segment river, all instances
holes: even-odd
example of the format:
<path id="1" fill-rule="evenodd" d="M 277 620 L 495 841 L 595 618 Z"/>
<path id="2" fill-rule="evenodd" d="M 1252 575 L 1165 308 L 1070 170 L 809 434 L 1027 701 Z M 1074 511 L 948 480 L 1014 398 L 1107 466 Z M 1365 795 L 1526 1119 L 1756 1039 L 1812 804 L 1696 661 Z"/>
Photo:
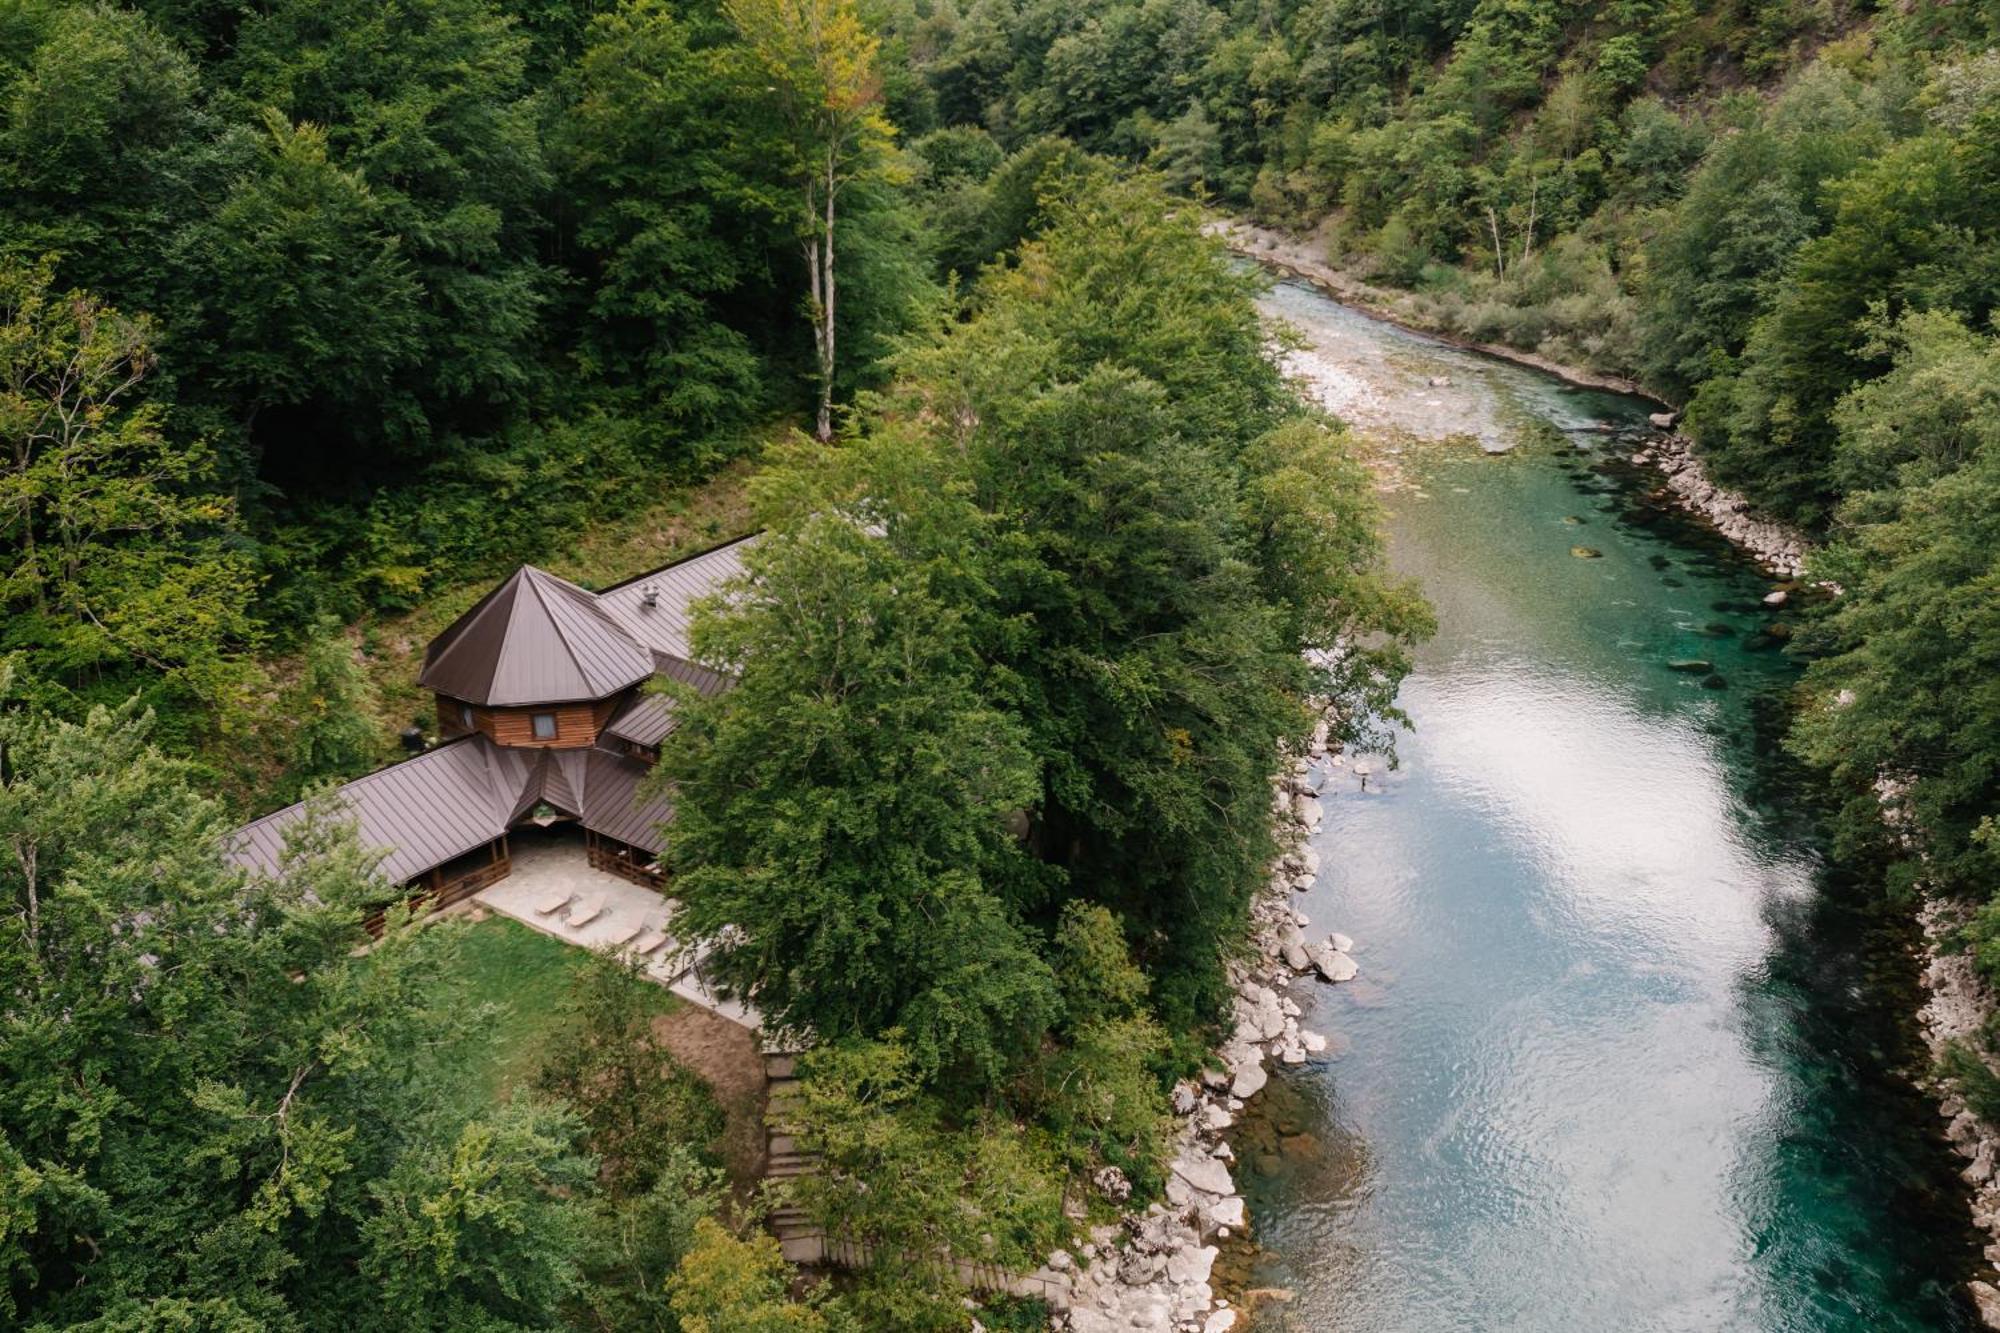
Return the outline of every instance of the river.
<path id="1" fill-rule="evenodd" d="M 1387 1333 L 1736 1330 L 1887 1333 L 1972 1327 L 1956 1289 L 1980 1262 L 1935 1113 L 1906 1079 L 1917 1060 L 1912 923 L 1877 907 L 1868 877 L 1830 863 L 1806 787 L 1774 743 L 1794 665 L 1781 650 L 1784 613 L 1761 604 L 1770 584 L 1703 529 L 1646 502 L 1650 479 L 1623 461 L 1650 405 L 1442 345 L 1353 312 L 1289 282 L 1264 301 L 1307 339 L 1294 360 L 1328 403 L 1383 443 L 1392 564 L 1422 582 L 1440 621 L 1400 696 L 1411 718 L 1396 771 L 1323 768 L 1327 820 L 1315 839 L 1325 870 L 1302 909 L 1357 941 L 1360 981 L 1296 989 L 1310 1026 L 1335 1037 L 1336 1058 L 1277 1077 L 1234 1138 L 1257 1232 L 1246 1285 L 1283 1290 L 1256 1306 L 1255 1328 Z"/>

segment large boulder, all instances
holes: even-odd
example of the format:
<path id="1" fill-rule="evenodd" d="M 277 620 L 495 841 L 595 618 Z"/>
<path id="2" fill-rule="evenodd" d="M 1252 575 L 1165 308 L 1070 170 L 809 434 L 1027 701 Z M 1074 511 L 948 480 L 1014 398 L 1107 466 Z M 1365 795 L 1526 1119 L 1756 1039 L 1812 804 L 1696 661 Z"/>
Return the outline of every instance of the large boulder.
<path id="1" fill-rule="evenodd" d="M 1211 1269 L 1220 1251 L 1213 1245 L 1179 1250 L 1168 1257 L 1166 1271 L 1168 1279 L 1177 1285 L 1206 1284 L 1209 1280 Z"/>
<path id="2" fill-rule="evenodd" d="M 1983 1324 L 1990 1329 L 2000 1329 L 2000 1290 L 1985 1282 L 1974 1280 L 1967 1285 Z"/>
<path id="3" fill-rule="evenodd" d="M 1310 946 L 1309 951 L 1314 968 L 1322 978 L 1329 982 L 1336 983 L 1352 980 L 1358 973 L 1358 966 L 1348 954 L 1333 947 L 1330 941 Z"/>
<path id="4" fill-rule="evenodd" d="M 1204 1154 L 1185 1149 L 1172 1163 L 1172 1172 L 1197 1190 L 1210 1195 L 1230 1195 L 1233 1191 L 1233 1183 L 1229 1172 L 1223 1164 Z"/>

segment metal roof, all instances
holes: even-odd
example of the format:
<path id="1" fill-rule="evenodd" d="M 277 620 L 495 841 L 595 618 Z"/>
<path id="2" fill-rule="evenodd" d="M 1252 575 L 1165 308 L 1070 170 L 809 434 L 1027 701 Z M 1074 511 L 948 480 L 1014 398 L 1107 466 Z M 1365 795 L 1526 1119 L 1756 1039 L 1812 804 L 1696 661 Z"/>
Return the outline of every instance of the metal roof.
<path id="1" fill-rule="evenodd" d="M 640 785 L 650 770 L 646 765 L 599 748 L 582 752 L 586 774 L 580 818 L 587 829 L 657 854 L 666 847 L 662 826 L 672 818 L 672 803 L 660 795 L 648 800 L 640 799 Z"/>
<path id="2" fill-rule="evenodd" d="M 386 853 L 380 869 L 387 877 L 400 883 L 500 836 L 506 829 L 512 800 L 521 783 L 524 767 L 515 755 L 474 736 L 454 741 L 340 787 L 334 796 L 357 820 L 360 843 Z M 229 851 L 232 861 L 273 874 L 281 867 L 287 830 L 303 818 L 305 802 L 271 813 L 240 830 Z"/>
<path id="3" fill-rule="evenodd" d="M 754 535 L 640 576 L 598 594 L 526 565 L 456 621 L 429 646 L 418 682 L 427 689 L 478 705 L 514 706 L 602 699 L 658 674 L 691 685 L 706 696 L 730 687 L 732 678 L 687 659 L 690 605 L 742 572 L 741 557 Z M 647 766 L 609 750 L 529 750 L 505 747 L 476 732 L 340 787 L 333 795 L 357 819 L 362 844 L 383 851 L 382 873 L 403 882 L 498 838 L 543 802 L 578 818 L 588 829 L 658 854 L 665 845 L 660 829 L 672 816 L 670 801 L 638 798 Z M 285 833 L 305 814 L 304 802 L 263 817 L 233 834 L 228 853 L 235 864 L 275 874 L 282 862 Z M 676 725 L 672 699 L 642 692 L 620 710 L 603 734 L 656 746 Z"/>
<path id="4" fill-rule="evenodd" d="M 692 603 L 718 590 L 728 580 L 742 573 L 742 555 L 759 538 L 755 534 L 642 575 L 597 593 L 597 603 L 631 637 L 647 647 L 685 663 L 692 659 L 688 635 Z M 652 606 L 645 604 L 649 591 L 655 598 Z"/>
<path id="5" fill-rule="evenodd" d="M 612 718 L 603 729 L 604 734 L 650 748 L 657 747 L 679 723 L 677 703 L 671 695 L 648 690 L 635 694 Z M 713 696 L 734 685 L 731 677 L 665 654 L 655 653 L 656 676 L 690 685 L 702 696 Z"/>
<path id="6" fill-rule="evenodd" d="M 498 838 L 543 802 L 579 819 L 589 829 L 658 854 L 666 844 L 660 828 L 671 816 L 671 804 L 662 797 L 639 800 L 639 788 L 648 766 L 605 750 L 546 750 L 531 753 L 497 745 L 476 733 L 345 785 L 333 792 L 335 800 L 356 818 L 361 844 L 385 852 L 381 872 L 394 882 L 406 881 Z M 281 868 L 286 831 L 304 817 L 306 805 L 299 802 L 240 829 L 227 853 L 234 864 L 272 874 Z"/>
<path id="7" fill-rule="evenodd" d="M 531 566 L 524 566 L 435 639 L 428 648 L 418 684 L 437 692 L 480 705 L 513 706 L 601 699 L 653 675 L 653 655 L 599 607 L 598 599 L 581 587 Z"/>
<path id="8" fill-rule="evenodd" d="M 637 695 L 621 709 L 604 728 L 604 734 L 645 747 L 657 747 L 678 723 L 674 701 L 665 695 L 648 692 Z"/>

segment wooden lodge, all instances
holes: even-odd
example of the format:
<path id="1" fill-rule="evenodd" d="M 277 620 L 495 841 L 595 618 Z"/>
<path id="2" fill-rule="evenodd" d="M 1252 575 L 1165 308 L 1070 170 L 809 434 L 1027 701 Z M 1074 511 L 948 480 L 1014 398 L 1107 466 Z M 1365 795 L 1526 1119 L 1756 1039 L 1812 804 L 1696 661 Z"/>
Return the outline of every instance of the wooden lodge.
<path id="1" fill-rule="evenodd" d="M 739 572 L 748 537 L 595 593 L 529 565 L 522 567 L 430 643 L 418 682 L 435 697 L 440 742 L 419 755 L 341 786 L 334 798 L 356 821 L 363 844 L 382 853 L 382 871 L 414 901 L 446 906 L 504 878 L 510 873 L 509 830 L 570 820 L 582 827 L 588 864 L 648 887 L 661 888 L 660 857 L 672 808 L 662 797 L 642 795 L 642 783 L 677 720 L 671 698 L 648 688 L 656 680 L 672 680 L 709 694 L 728 687 L 730 678 L 692 662 L 688 643 L 689 607 Z M 302 802 L 270 814 L 238 831 L 230 853 L 239 864 L 270 872 L 280 869 L 289 831 L 305 816 Z"/>

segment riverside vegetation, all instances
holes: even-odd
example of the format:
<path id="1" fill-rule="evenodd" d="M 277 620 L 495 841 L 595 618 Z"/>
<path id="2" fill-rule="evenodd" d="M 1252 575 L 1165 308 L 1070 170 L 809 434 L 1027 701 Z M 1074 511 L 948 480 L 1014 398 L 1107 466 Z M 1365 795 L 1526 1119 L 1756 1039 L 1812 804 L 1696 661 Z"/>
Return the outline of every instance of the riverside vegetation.
<path id="1" fill-rule="evenodd" d="M 891 94 L 906 123 L 976 126 L 1002 144 L 1045 133 L 1133 162 L 1267 224 L 1317 230 L 1332 262 L 1401 295 L 1395 310 L 1444 331 L 1639 380 L 1678 404 L 1712 478 L 1821 542 L 1809 574 L 1846 590 L 1832 605 L 1802 612 L 1796 646 L 1810 664 L 1792 744 L 1845 792 L 1849 842 L 1883 843 L 1878 777 L 1897 774 L 1891 892 L 1911 893 L 1920 881 L 1975 908 L 1964 938 L 1989 981 L 2000 980 L 2000 906 L 1987 905 L 2000 875 L 2000 599 L 1993 595 L 2000 502 L 2000 272 L 2000 5 L 1923 0 L 1893 6 L 1760 0 L 1701 6 L 1669 0 L 1429 0 L 1414 4 L 1303 0 L 1235 7 L 1147 0 L 1080 6 L 1030 2 L 894 7 L 890 25 L 915 74 Z"/>
<path id="2" fill-rule="evenodd" d="M 58 84 L 125 128 L 93 146 L 146 145 L 153 175 L 98 165 L 104 184 L 169 192 L 91 221 L 89 202 L 12 195 L 6 318 L 11 650 L 0 793 L 9 911 L 0 1060 L 0 1254 L 7 1319 L 30 1327 L 959 1328 L 971 1315 L 931 1261 L 941 1252 L 1027 1267 L 1108 1204 L 1083 1183 L 1112 1165 L 1145 1197 L 1164 1188 L 1169 1084 L 1199 1068 L 1272 853 L 1271 779 L 1332 701 L 1347 739 L 1377 740 L 1422 603 L 1381 576 L 1373 499 L 1342 431 L 1299 406 L 1273 364 L 1247 277 L 1158 189 L 1056 144 L 986 165 L 993 266 L 954 299 L 907 233 L 925 194 L 874 111 L 840 120 L 839 320 L 830 336 L 824 273 L 802 320 L 782 319 L 797 240 L 791 172 L 814 128 L 784 106 L 870 100 L 873 44 L 843 5 L 702 13 L 641 2 L 575 25 L 468 4 L 260 11 L 11 10 L 9 132 L 75 145 L 40 115 Z M 534 1082 L 493 1106 L 457 1066 L 484 1021 L 440 988 L 468 925 L 397 923 L 363 956 L 357 904 L 386 891 L 331 810 L 276 880 L 245 884 L 218 855 L 232 815 L 202 790 L 257 704 L 260 642 L 296 641 L 302 724 L 287 733 L 307 778 L 364 761 L 352 653 L 325 626 L 531 544 L 584 508 L 706 468 L 713 431 L 820 400 L 826 349 L 843 348 L 841 434 L 779 445 L 756 480 L 755 584 L 700 622 L 702 653 L 741 670 L 740 688 L 689 710 L 662 770 L 676 791 L 675 874 L 695 926 L 734 926 L 716 965 L 778 1020 L 812 1030 L 801 1132 L 828 1163 L 803 1202 L 884 1260 L 834 1291 L 792 1292 L 755 1207 L 717 1177 L 712 1108 L 645 1037 L 644 1009 L 617 972 L 588 975 Z M 772 171 L 733 196 L 723 161 Z M 599 183 L 558 197 L 553 161 Z M 993 1304 L 987 1323 L 1040 1317 Z M 68 77 L 87 54 L 106 81 Z"/>
<path id="3" fill-rule="evenodd" d="M 1877 774 L 1902 773 L 1915 836 L 1900 881 L 1975 892 L 1994 882 L 1997 666 L 1994 219 L 2000 219 L 2000 12 L 1923 0 L 1882 15 L 1782 0 L 1701 9 L 1667 0 L 1199 3 L 391 0 L 152 0 L 127 6 L 0 0 L 0 554 L 10 677 L 0 747 L 5 1000 L 0 1036 L 0 1310 L 30 1327 L 954 1328 L 970 1315 L 920 1258 L 942 1250 L 1026 1265 L 1070 1234 L 1098 1167 L 1160 1190 L 1168 1086 L 1202 1062 L 1271 852 L 1268 779 L 1327 698 L 1354 740 L 1378 743 L 1423 605 L 1381 575 L 1370 488 L 1345 436 L 1286 392 L 1240 276 L 1162 186 L 1298 226 L 1334 214 L 1338 257 L 1431 303 L 1441 323 L 1643 377 L 1678 400 L 1717 477 L 1826 540 L 1812 570 L 1847 589 L 1795 636 L 1813 660 L 1796 742 L 1853 795 L 1852 836 L 1870 836 Z M 380 758 L 347 625 L 412 608 L 701 479 L 794 416 L 814 426 L 760 460 L 754 588 L 701 622 L 702 651 L 741 670 L 741 688 L 690 710 L 663 767 L 678 800 L 674 869 L 694 922 L 736 926 L 718 966 L 820 1042 L 806 1098 L 829 1170 L 811 1205 L 889 1259 L 838 1292 L 796 1296 L 747 1205 L 722 1187 L 688 1079 L 648 1053 L 616 975 L 581 990 L 564 1058 L 504 1106 L 468 1104 L 450 1056 L 467 1021 L 435 998 L 458 928 L 399 928 L 362 960 L 353 903 L 383 891 L 331 819 L 280 882 L 243 886 L 213 851 L 234 812 Z M 1977 956 L 2000 975 L 2000 909 L 1974 917 Z"/>

